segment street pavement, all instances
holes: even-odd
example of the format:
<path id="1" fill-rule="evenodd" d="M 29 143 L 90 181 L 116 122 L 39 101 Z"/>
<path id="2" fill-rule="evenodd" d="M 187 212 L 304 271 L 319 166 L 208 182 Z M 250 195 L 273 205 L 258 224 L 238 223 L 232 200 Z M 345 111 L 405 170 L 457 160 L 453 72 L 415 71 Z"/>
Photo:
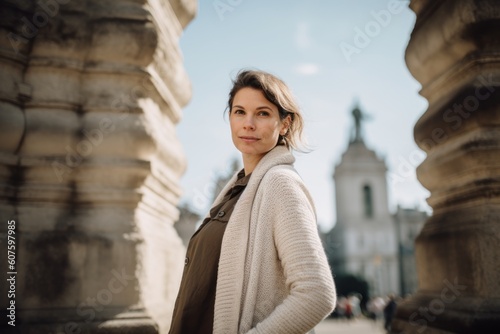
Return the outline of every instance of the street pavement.
<path id="1" fill-rule="evenodd" d="M 315 327 L 315 334 L 335 334 L 337 333 L 342 334 L 384 334 L 387 332 L 383 329 L 383 325 L 382 321 L 375 322 L 371 320 L 364 318 L 357 318 L 349 321 L 345 320 L 333 319 L 327 319 L 322 322 Z"/>

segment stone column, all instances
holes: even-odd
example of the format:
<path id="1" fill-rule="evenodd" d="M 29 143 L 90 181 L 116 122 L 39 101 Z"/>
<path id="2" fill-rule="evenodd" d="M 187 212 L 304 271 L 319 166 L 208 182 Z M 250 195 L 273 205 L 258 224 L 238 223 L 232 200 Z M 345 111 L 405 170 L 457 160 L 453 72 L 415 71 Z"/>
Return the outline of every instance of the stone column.
<path id="1" fill-rule="evenodd" d="M 0 252 L 0 306 L 2 310 L 2 326 L 6 323 L 5 309 L 15 300 L 15 329 L 23 333 L 167 333 L 183 264 L 184 247 L 172 224 L 178 219 L 179 180 L 187 165 L 175 131 L 175 124 L 180 120 L 181 109 L 189 100 L 191 91 L 178 46 L 179 36 L 196 11 L 196 0 L 82 0 L 3 0 L 0 5 L 0 74 Z M 16 268 L 9 268 L 7 260 L 7 224 L 15 225 Z M 6 272 L 15 271 L 15 298 L 7 298 Z"/>
<path id="2" fill-rule="evenodd" d="M 419 291 L 399 305 L 393 325 L 393 333 L 497 333 L 500 323 L 500 118 L 500 1 L 448 0 L 444 1 L 412 0 L 410 6 L 417 18 L 406 53 L 407 65 L 412 74 L 422 85 L 421 95 L 428 100 L 429 106 L 415 126 L 415 141 L 427 153 L 427 157 L 417 170 L 418 179 L 431 193 L 428 202 L 433 209 L 433 214 L 428 220 L 416 241 L 416 251 Z"/>

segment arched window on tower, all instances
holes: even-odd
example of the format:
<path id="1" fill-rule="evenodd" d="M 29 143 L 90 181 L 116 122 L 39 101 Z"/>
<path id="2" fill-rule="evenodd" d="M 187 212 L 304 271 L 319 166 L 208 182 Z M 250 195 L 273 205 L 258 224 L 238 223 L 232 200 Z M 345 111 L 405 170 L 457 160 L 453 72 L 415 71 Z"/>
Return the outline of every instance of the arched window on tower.
<path id="1" fill-rule="evenodd" d="M 368 218 L 373 218 L 373 212 L 374 214 L 373 205 L 373 201 L 372 190 L 371 186 L 367 185 L 364 185 L 363 190 L 364 211 L 365 217 Z"/>

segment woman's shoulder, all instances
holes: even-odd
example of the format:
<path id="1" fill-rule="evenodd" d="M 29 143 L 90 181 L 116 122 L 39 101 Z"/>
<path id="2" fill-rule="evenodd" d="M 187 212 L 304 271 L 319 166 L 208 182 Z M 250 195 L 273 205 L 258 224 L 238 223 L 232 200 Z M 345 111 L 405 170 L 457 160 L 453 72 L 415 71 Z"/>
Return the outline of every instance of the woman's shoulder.
<path id="1" fill-rule="evenodd" d="M 271 209 L 273 213 L 284 218 L 277 220 L 277 226 L 287 227 L 290 223 L 289 217 L 301 217 L 304 219 L 296 219 L 297 222 L 311 221 L 314 224 L 316 220 L 316 213 L 314 201 L 309 191 L 300 176 L 292 165 L 279 165 L 270 169 L 266 174 L 261 184 L 262 191 L 261 204 Z"/>
<path id="2" fill-rule="evenodd" d="M 304 194 L 308 197 L 310 197 L 309 191 L 298 173 L 292 165 L 278 165 L 268 170 L 262 181 L 261 185 L 266 193 L 276 194 L 279 193 L 283 195 L 291 196 L 298 193 Z"/>
<path id="3" fill-rule="evenodd" d="M 302 184 L 302 180 L 300 176 L 293 166 L 294 165 L 278 165 L 269 169 L 265 175 L 263 181 L 271 182 L 273 183 L 285 185 L 291 185 L 299 183 Z"/>

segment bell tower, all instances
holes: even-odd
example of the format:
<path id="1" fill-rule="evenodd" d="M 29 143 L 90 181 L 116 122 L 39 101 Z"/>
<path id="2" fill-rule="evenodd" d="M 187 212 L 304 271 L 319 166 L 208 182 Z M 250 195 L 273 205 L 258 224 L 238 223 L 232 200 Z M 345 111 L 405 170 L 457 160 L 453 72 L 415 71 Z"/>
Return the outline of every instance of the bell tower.
<path id="1" fill-rule="evenodd" d="M 366 146 L 362 129 L 363 122 L 367 117 L 356 104 L 352 111 L 354 124 L 351 138 L 346 150 L 342 155 L 340 162 L 335 166 L 333 177 L 335 184 L 335 193 L 337 218 L 335 227 L 331 232 L 331 238 L 336 246 L 331 252 L 333 270 L 337 274 L 352 274 L 365 278 L 368 282 L 373 295 L 383 295 L 398 292 L 397 244 L 393 220 L 389 211 L 386 173 L 387 169 L 385 162 L 372 150 Z"/>

